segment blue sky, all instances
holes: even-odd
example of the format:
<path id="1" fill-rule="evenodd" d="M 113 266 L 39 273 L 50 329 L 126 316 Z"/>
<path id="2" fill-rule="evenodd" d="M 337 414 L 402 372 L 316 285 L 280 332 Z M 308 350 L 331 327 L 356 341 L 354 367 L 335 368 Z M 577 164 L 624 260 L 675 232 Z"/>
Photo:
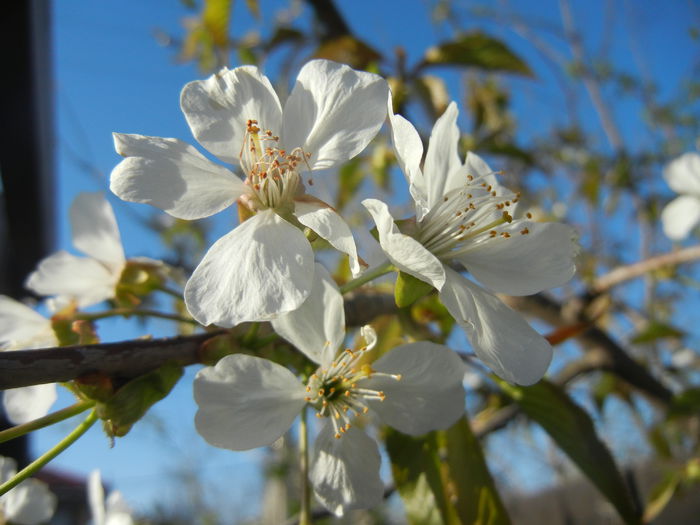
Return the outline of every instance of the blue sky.
<path id="1" fill-rule="evenodd" d="M 152 34 L 156 28 L 172 35 L 182 35 L 182 18 L 188 14 L 177 0 L 114 2 L 67 0 L 53 3 L 55 95 L 57 118 L 57 170 L 58 248 L 72 250 L 66 210 L 79 191 L 108 191 L 108 175 L 120 158 L 114 153 L 111 135 L 113 131 L 179 138 L 194 142 L 179 108 L 179 93 L 184 83 L 204 76 L 193 65 L 176 63 L 173 50 L 160 46 Z M 94 468 L 101 468 L 104 479 L 125 493 L 129 502 L 137 509 L 146 510 L 155 502 L 173 496 L 162 479 L 180 465 L 201 460 L 208 480 L 220 479 L 224 487 L 231 474 L 247 481 L 233 499 L 244 509 L 248 500 L 256 501 L 259 487 L 254 471 L 262 452 L 231 453 L 208 447 L 192 428 L 195 408 L 191 398 L 191 379 L 194 372 L 191 368 L 170 398 L 153 409 L 152 415 L 112 448 L 97 428 L 55 462 L 56 467 L 85 474 Z M 666 2 L 662 10 L 653 0 L 615 3 L 613 38 L 608 55 L 635 74 L 642 68 L 658 83 L 662 93 L 669 97 L 697 66 L 697 43 L 692 41 L 687 30 L 691 22 L 698 26 L 699 8 L 688 1 Z M 351 27 L 366 41 L 389 56 L 399 44 L 407 50 L 409 64 L 418 61 L 424 49 L 448 37 L 447 25 L 433 26 L 426 22 L 429 15 L 428 2 L 364 1 L 338 2 Z M 462 15 L 469 29 L 480 29 L 503 38 L 535 69 L 537 79 L 513 81 L 513 112 L 520 126 L 520 140 L 542 134 L 551 123 L 564 120 L 563 101 L 551 72 L 536 50 L 504 24 L 471 17 L 465 9 Z M 146 206 L 123 203 L 108 193 L 117 215 L 127 255 L 157 257 L 163 252 L 153 235 L 143 231 L 136 217 L 149 217 L 154 211 Z M 578 2 L 575 20 L 593 51 L 602 45 L 601 28 L 607 18 L 601 2 L 587 2 L 585 11 Z M 629 142 L 643 144 L 649 139 L 641 130 L 638 105 L 618 100 L 613 109 Z M 559 23 L 558 1 L 512 1 L 514 11 L 536 17 L 543 25 Z M 259 25 L 240 2 L 235 2 L 233 33 L 239 35 Z M 37 454 L 57 441 L 68 429 L 66 425 L 40 432 L 33 445 Z M 464 94 L 457 71 L 443 69 L 435 72 L 447 80 L 452 96 L 461 101 Z M 117 340 L 130 330 L 126 322 L 102 324 L 104 340 Z M 261 0 L 263 16 L 269 17 L 287 2 Z M 169 335 L 169 324 L 159 321 L 148 325 L 148 332 L 156 336 Z M 223 227 L 234 224 L 234 214 L 229 211 L 217 220 Z M 585 126 L 598 126 L 594 117 L 583 112 L 580 117 Z M 417 115 L 419 127 L 427 130 L 431 126 Z M 553 36 L 547 40 L 566 53 Z M 268 66 L 273 73 L 277 63 L 273 58 Z M 462 124 L 469 122 L 462 108 Z M 307 15 L 300 23 L 309 24 Z"/>

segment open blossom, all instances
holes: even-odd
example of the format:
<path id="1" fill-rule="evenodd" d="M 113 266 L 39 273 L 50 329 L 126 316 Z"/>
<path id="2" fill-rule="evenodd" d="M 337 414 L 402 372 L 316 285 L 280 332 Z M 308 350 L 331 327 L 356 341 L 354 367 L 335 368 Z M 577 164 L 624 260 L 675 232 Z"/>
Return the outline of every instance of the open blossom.
<path id="1" fill-rule="evenodd" d="M 36 479 L 27 479 L 0 497 L 0 523 L 10 523 L 18 525 L 37 525 L 48 522 L 54 513 L 57 502 L 55 495 L 50 492 L 46 484 Z M 12 458 L 0 457 L 0 484 L 4 483 L 13 477 L 16 473 L 16 463 Z"/>
<path id="2" fill-rule="evenodd" d="M 575 270 L 573 260 L 576 250 L 573 228 L 562 224 L 533 222 L 529 217 L 517 219 L 511 215 L 520 196 L 499 186 L 493 173 L 482 159 L 471 153 L 461 162 L 458 155 L 459 131 L 456 124 L 458 110 L 452 102 L 433 128 L 423 168 L 420 164 L 423 150 L 419 135 L 408 121 L 389 110 L 393 141 L 398 161 L 408 181 L 410 192 L 415 202 L 416 219 L 397 226 L 386 204 L 378 200 L 369 199 L 362 201 L 376 223 L 382 248 L 393 264 L 401 270 L 431 285 L 439 291 L 441 301 L 465 331 L 476 353 L 482 361 L 503 378 L 521 384 L 532 384 L 543 376 L 551 361 L 552 349 L 545 339 L 530 327 L 524 319 L 501 302 L 492 292 L 514 295 L 527 295 L 568 282 Z M 452 269 L 452 265 L 462 266 L 490 292 Z"/>
<path id="3" fill-rule="evenodd" d="M 181 107 L 194 136 L 202 146 L 226 163 L 241 166 L 243 180 L 228 169 L 205 158 L 195 148 L 179 140 L 115 133 L 115 150 L 126 158 L 111 172 L 111 190 L 124 200 L 151 204 L 180 219 L 206 218 L 238 202 L 240 215 L 255 214 L 211 246 L 186 285 L 185 298 L 188 310 L 201 323 L 230 327 L 244 321 L 270 320 L 279 314 L 296 309 L 307 298 L 312 286 L 314 267 L 312 249 L 302 230 L 307 227 L 349 256 L 354 274 L 360 270 L 355 244 L 348 226 L 330 206 L 306 194 L 302 172 L 328 168 L 349 160 L 363 150 L 378 131 L 386 117 L 387 84 L 381 77 L 326 60 L 315 60 L 305 64 L 283 109 L 270 81 L 253 65 L 223 70 L 205 80 L 188 83 L 181 93 Z"/>
<path id="4" fill-rule="evenodd" d="M 464 411 L 463 365 L 459 357 L 447 347 L 427 342 L 407 344 L 395 348 L 371 364 L 366 361 L 366 354 L 373 346 L 377 336 L 368 326 L 362 331 L 368 346 L 355 350 L 346 349 L 338 353 L 345 337 L 343 299 L 329 274 L 319 264 L 316 269 L 317 277 L 309 299 L 297 310 L 273 320 L 274 329 L 319 366 L 304 385 L 288 368 L 261 358 L 240 354 L 225 356 L 215 366 L 200 370 L 194 382 L 194 395 L 199 407 L 195 421 L 198 432 L 212 445 L 233 450 L 246 450 L 271 444 L 287 431 L 300 411 L 311 406 L 322 424 L 314 448 L 310 479 L 318 499 L 330 510 L 339 516 L 349 509 L 370 507 L 382 502 L 383 487 L 379 473 L 380 457 L 376 443 L 355 423 L 356 417 L 372 412 L 383 422 L 407 434 L 420 435 L 432 430 L 448 428 Z"/>
<path id="5" fill-rule="evenodd" d="M 116 292 L 116 287 L 126 263 L 119 232 L 113 210 L 101 192 L 90 193 L 86 192 L 79 194 L 71 204 L 70 215 L 74 247 L 88 256 L 80 258 L 65 251 L 60 251 L 42 260 L 35 271 L 28 278 L 26 286 L 37 294 L 47 296 L 55 296 L 60 300 L 75 300 L 78 307 L 86 307 L 114 297 Z"/>
<path id="6" fill-rule="evenodd" d="M 664 232 L 671 240 L 683 240 L 700 221 L 700 154 L 692 152 L 688 152 L 669 163 L 665 168 L 663 174 L 666 181 L 672 190 L 680 195 L 666 205 L 662 212 L 661 216 Z"/>
<path id="7" fill-rule="evenodd" d="M 88 477 L 88 498 L 92 519 L 93 525 L 133 525 L 134 521 L 131 515 L 131 511 L 124 499 L 122 495 L 119 491 L 111 491 L 106 500 L 99 470 L 93 470 Z"/>
<path id="8" fill-rule="evenodd" d="M 6 296 L 0 296 L 0 350 L 10 350 L 31 349 L 58 346 L 58 342 L 52 328 L 51 321 L 27 306 Z M 46 415 L 57 398 L 55 383 L 4 390 L 3 395 L 3 405 L 9 420 L 16 424 L 21 424 Z"/>

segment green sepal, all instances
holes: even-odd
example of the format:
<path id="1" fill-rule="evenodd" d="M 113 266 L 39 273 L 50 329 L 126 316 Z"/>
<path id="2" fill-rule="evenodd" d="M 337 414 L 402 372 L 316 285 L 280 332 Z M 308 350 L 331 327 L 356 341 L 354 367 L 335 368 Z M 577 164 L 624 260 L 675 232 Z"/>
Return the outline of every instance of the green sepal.
<path id="1" fill-rule="evenodd" d="M 103 421 L 104 430 L 110 438 L 125 436 L 137 421 L 142 418 L 152 405 L 166 397 L 183 374 L 183 367 L 172 363 L 167 363 L 153 371 L 138 377 L 128 382 L 118 389 L 108 401 L 97 404 L 97 414 Z"/>
<path id="2" fill-rule="evenodd" d="M 161 265 L 142 261 L 128 261 L 123 270 L 119 281 L 116 286 L 115 301 L 119 306 L 126 307 L 132 307 L 141 303 L 143 297 L 148 295 L 162 286 L 165 280 Z"/>
<path id="3" fill-rule="evenodd" d="M 398 271 L 394 292 L 396 305 L 401 308 L 409 306 L 432 291 L 433 286 L 405 272 Z"/>

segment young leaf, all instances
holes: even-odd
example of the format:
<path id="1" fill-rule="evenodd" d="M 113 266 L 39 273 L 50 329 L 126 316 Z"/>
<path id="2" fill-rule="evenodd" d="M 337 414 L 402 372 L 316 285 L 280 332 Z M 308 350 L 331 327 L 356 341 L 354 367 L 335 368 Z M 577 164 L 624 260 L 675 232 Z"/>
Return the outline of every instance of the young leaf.
<path id="1" fill-rule="evenodd" d="M 465 416 L 449 429 L 440 434 L 444 434 L 450 483 L 454 490 L 454 506 L 463 524 L 506 525 L 510 524 L 510 520 L 498 493 L 485 461 L 482 447 L 472 431 L 468 421 Z"/>
<path id="2" fill-rule="evenodd" d="M 419 438 L 408 436 L 392 429 L 386 429 L 386 448 L 391 460 L 393 477 L 398 491 L 402 498 L 406 511 L 406 519 L 410 525 L 462 525 L 448 496 L 441 474 L 441 468 L 435 431 Z"/>
<path id="3" fill-rule="evenodd" d="M 559 387 L 545 380 L 531 386 L 525 387 L 510 384 L 496 377 L 492 376 L 506 394 L 513 398 L 529 418 L 539 424 L 610 502 L 615 508 L 626 524 L 640 524 L 640 512 L 633 500 L 608 448 L 598 437 L 590 416 L 579 406 Z"/>
<path id="4" fill-rule="evenodd" d="M 408 306 L 429 293 L 432 289 L 431 285 L 404 272 L 399 270 L 395 286 L 395 301 L 397 306 L 401 308 Z"/>
<path id="5" fill-rule="evenodd" d="M 501 41 L 479 32 L 474 32 L 463 35 L 452 42 L 446 42 L 431 48 L 426 53 L 423 61 L 418 68 L 434 65 L 446 65 L 466 67 L 470 66 L 489 71 L 502 71 L 532 76 L 532 72 L 527 64 L 513 52 Z"/>

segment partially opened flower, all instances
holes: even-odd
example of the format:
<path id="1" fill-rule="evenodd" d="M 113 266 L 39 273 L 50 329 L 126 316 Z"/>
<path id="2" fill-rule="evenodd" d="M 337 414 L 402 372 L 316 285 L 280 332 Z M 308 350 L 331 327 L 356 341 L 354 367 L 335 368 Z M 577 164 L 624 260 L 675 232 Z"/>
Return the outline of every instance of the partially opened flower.
<path id="1" fill-rule="evenodd" d="M 84 192 L 79 194 L 72 203 L 70 210 L 70 217 L 74 246 L 88 257 L 79 257 L 64 251 L 60 251 L 42 260 L 35 271 L 28 278 L 26 286 L 37 294 L 57 297 L 61 300 L 75 300 L 78 307 L 86 307 L 115 297 L 116 287 L 126 263 L 118 228 L 112 208 L 101 192 L 91 193 Z"/>
<path id="2" fill-rule="evenodd" d="M 51 321 L 27 306 L 6 296 L 0 296 L 0 350 L 14 350 L 40 348 L 57 346 L 58 342 L 51 325 Z M 4 408 L 9 420 L 16 424 L 21 424 L 46 415 L 56 399 L 56 387 L 54 383 L 4 390 L 3 395 Z"/>
<path id="3" fill-rule="evenodd" d="M 239 354 L 223 357 L 216 366 L 200 370 L 194 382 L 194 395 L 199 407 L 195 421 L 198 432 L 212 445 L 233 450 L 246 450 L 271 444 L 287 431 L 300 411 L 310 407 L 316 411 L 322 425 L 314 447 L 310 476 L 317 498 L 330 510 L 339 516 L 349 509 L 370 507 L 382 501 L 383 488 L 379 473 L 380 457 L 376 443 L 356 423 L 357 418 L 368 412 L 374 413 L 381 421 L 407 434 L 418 435 L 450 426 L 464 412 L 463 366 L 459 357 L 447 347 L 427 342 L 407 344 L 395 348 L 372 363 L 367 363 L 365 354 L 374 346 L 373 330 L 366 328 L 363 334 L 368 346 L 355 350 L 338 351 L 345 338 L 343 300 L 334 282 L 322 267 L 316 266 L 317 279 L 310 296 L 300 308 L 273 321 L 275 330 L 320 366 L 304 385 L 288 368 L 261 358 Z"/>
<path id="4" fill-rule="evenodd" d="M 134 521 L 132 517 L 130 508 L 119 491 L 112 491 L 106 499 L 99 470 L 95 470 L 90 473 L 88 480 L 88 497 L 93 525 L 133 525 Z"/>
<path id="5" fill-rule="evenodd" d="M 10 523 L 18 525 L 36 525 L 48 522 L 53 515 L 57 504 L 56 496 L 50 491 L 45 483 L 35 479 L 27 479 L 0 497 L 0 523 Z M 12 458 L 0 457 L 0 484 L 4 483 L 13 477 L 16 473 L 16 463 Z"/>
<path id="6" fill-rule="evenodd" d="M 229 327 L 244 321 L 270 320 L 279 314 L 296 309 L 310 294 L 313 276 L 313 251 L 302 230 L 306 226 L 339 250 L 349 255 L 353 272 L 360 272 L 357 252 L 349 227 L 330 206 L 306 194 L 301 172 L 333 167 L 359 154 L 376 134 L 386 117 L 387 83 L 377 75 L 355 71 L 347 66 L 324 60 L 315 60 L 305 64 L 283 109 L 270 81 L 254 66 L 223 69 L 206 80 L 188 83 L 181 93 L 181 106 L 193 134 L 204 147 L 224 162 L 241 166 L 243 181 L 226 167 L 211 162 L 191 146 L 179 140 L 136 135 L 114 134 L 117 153 L 127 157 L 111 172 L 111 190 L 125 200 L 151 204 L 180 219 L 197 219 L 211 216 L 238 201 L 240 216 L 255 214 L 219 240 L 209 250 L 186 285 L 185 298 L 188 309 L 198 322 Z"/>
<path id="7" fill-rule="evenodd" d="M 693 152 L 688 152 L 669 163 L 665 168 L 663 174 L 666 181 L 672 190 L 680 195 L 666 205 L 662 212 L 661 216 L 664 232 L 671 240 L 683 240 L 700 221 L 700 155 Z"/>
<path id="8" fill-rule="evenodd" d="M 464 329 L 480 359 L 504 379 L 522 384 L 532 384 L 543 376 L 551 360 L 552 350 L 548 342 L 529 326 L 522 317 L 503 304 L 492 292 L 514 295 L 526 295 L 564 284 L 573 276 L 575 270 L 573 260 L 576 250 L 573 229 L 563 224 L 534 222 L 528 218 L 515 219 L 511 214 L 519 196 L 499 186 L 493 173 L 482 159 L 471 153 L 461 163 L 458 154 L 457 106 L 452 102 L 433 128 L 423 167 L 420 166 L 423 149 L 418 133 L 408 121 L 390 111 L 393 141 L 398 161 L 408 181 L 411 194 L 415 202 L 416 218 L 397 227 L 386 203 L 370 198 L 363 202 L 376 223 L 382 248 L 393 264 L 401 270 L 431 285 L 439 291 L 441 301 Z M 488 291 L 451 268 L 454 264 L 465 267 Z"/>

